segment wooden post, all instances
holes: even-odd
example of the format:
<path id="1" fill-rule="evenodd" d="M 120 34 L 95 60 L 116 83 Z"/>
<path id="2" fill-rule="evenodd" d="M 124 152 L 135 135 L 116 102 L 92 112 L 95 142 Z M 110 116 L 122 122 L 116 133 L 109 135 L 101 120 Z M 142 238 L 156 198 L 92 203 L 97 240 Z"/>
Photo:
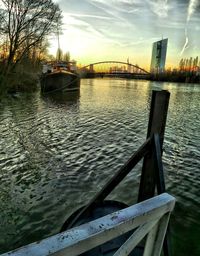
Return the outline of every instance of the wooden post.
<path id="1" fill-rule="evenodd" d="M 158 134 L 160 138 L 160 139 L 161 153 L 164 139 L 164 134 L 167 116 L 167 114 L 169 102 L 170 93 L 168 91 L 164 90 L 162 91 L 153 91 L 152 96 L 150 114 L 147 134 L 147 138 L 151 137 L 154 134 Z M 139 202 L 143 201 L 150 198 L 154 196 L 155 190 L 156 181 L 155 168 L 154 169 L 155 164 L 154 162 L 155 160 L 153 150 L 152 149 L 150 153 L 149 154 L 145 156 L 143 164 L 141 177 L 139 190 L 138 201 Z"/>

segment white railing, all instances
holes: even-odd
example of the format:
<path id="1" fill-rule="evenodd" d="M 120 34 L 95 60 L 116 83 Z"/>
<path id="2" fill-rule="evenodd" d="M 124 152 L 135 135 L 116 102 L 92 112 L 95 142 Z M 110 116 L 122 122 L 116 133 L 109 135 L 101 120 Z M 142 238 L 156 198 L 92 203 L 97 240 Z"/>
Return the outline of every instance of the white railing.
<path id="1" fill-rule="evenodd" d="M 114 256 L 124 256 L 129 254 L 147 234 L 147 237 L 144 248 L 143 256 L 156 256 L 160 255 L 170 215 L 175 205 L 175 198 L 166 193 L 164 193 L 150 199 L 105 216 L 90 222 L 55 235 L 35 243 L 33 243 L 13 251 L 0 255 L 3 256 L 41 256 L 58 255 L 76 256 L 82 253 L 86 252 L 95 247 L 101 245 L 110 240 L 120 236 L 125 233 L 132 230 L 135 231 L 128 239 L 114 254 Z"/>

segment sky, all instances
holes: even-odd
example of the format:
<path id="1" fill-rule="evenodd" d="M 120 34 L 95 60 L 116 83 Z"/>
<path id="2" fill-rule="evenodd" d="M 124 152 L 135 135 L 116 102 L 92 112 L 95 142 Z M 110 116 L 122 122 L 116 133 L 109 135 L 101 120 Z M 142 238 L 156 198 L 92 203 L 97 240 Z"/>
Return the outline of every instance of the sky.
<path id="1" fill-rule="evenodd" d="M 181 58 L 184 58 L 200 56 L 200 0 L 54 0 L 60 7 L 63 16 L 62 35 L 60 35 L 60 45 L 64 53 L 69 51 L 71 58 L 76 60 L 79 64 L 84 65 L 100 61 L 113 60 L 127 62 L 128 58 L 130 63 L 139 65 L 149 71 L 150 66 L 153 42 L 164 38 L 168 38 L 168 44 L 166 64 L 166 68 L 171 67 L 177 67 Z M 55 55 L 57 48 L 57 37 L 52 35 L 50 41 L 51 45 L 49 49 L 50 53 Z"/>

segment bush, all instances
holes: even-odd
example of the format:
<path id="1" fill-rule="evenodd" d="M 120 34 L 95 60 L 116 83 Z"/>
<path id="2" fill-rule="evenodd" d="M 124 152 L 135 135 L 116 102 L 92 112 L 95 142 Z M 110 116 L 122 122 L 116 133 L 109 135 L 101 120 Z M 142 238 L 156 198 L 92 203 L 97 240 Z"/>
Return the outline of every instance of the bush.
<path id="1" fill-rule="evenodd" d="M 9 74 L 8 78 L 7 79 L 7 91 L 8 93 L 23 92 L 32 92 L 37 90 L 39 86 L 38 87 L 39 79 L 37 73 L 33 73 L 23 72 L 21 73 L 15 73 Z"/>

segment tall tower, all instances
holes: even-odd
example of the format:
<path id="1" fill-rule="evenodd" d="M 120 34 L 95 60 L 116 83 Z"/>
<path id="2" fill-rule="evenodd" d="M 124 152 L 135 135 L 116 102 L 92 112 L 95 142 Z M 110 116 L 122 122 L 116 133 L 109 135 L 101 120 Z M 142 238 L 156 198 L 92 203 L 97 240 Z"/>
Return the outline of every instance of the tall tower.
<path id="1" fill-rule="evenodd" d="M 168 39 L 163 39 L 159 41 L 153 43 L 152 53 L 151 64 L 150 71 L 154 73 L 159 73 L 164 71 L 165 69 L 165 63 L 166 59 L 167 47 Z"/>

